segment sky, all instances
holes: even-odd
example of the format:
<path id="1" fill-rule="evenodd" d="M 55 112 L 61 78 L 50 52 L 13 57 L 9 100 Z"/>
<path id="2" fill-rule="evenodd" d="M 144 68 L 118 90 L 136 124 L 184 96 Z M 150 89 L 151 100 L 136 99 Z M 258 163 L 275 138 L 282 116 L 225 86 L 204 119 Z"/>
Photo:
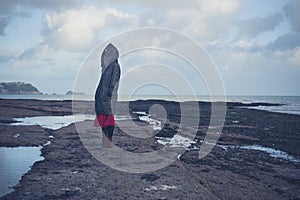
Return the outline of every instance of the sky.
<path id="1" fill-rule="evenodd" d="M 227 95 L 300 95 L 300 23 L 299 0 L 222 0 L 191 0 L 187 1 L 179 0 L 168 1 L 150 0 L 141 1 L 137 0 L 128 1 L 120 0 L 112 0 L 108 1 L 92 0 L 83 1 L 77 0 L 25 0 L 21 1 L 13 0 L 0 0 L 0 82 L 22 81 L 31 83 L 44 93 L 56 93 L 63 94 L 73 89 L 76 78 L 85 60 L 94 47 L 111 37 L 120 33 L 144 27 L 157 27 L 176 31 L 185 35 L 197 42 L 203 47 L 215 64 L 222 80 Z M 120 60 L 121 69 L 124 72 L 137 63 L 140 58 L 144 56 L 143 62 L 151 62 L 151 58 L 158 63 L 159 52 L 143 51 L 142 55 L 135 53 Z M 192 70 L 183 67 L 177 59 L 165 57 L 166 63 L 175 68 L 181 68 L 185 77 L 191 84 L 195 84 Z M 181 42 L 167 38 L 168 44 L 182 49 L 189 54 L 193 53 Z M 128 41 L 128 46 L 134 42 L 147 39 L 157 43 L 165 42 L 151 37 L 141 39 L 136 34 L 136 41 Z M 165 94 L 161 88 L 145 88 L 151 94 Z M 173 74 L 160 73 L 156 65 L 156 78 L 165 79 Z M 195 85 L 198 94 L 208 94 L 204 87 Z M 128 80 L 135 84 L 135 76 L 142 76 L 137 73 Z"/>

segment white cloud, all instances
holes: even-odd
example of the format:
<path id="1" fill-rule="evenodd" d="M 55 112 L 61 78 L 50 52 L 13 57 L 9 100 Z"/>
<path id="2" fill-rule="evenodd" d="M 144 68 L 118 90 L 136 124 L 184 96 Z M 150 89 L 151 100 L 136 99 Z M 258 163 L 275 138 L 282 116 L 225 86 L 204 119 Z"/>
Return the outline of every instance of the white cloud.
<path id="1" fill-rule="evenodd" d="M 22 54 L 18 55 L 14 52 L 0 52 L 0 59 L 3 58 L 0 65 L 1 69 L 0 79 L 4 81 L 20 81 L 31 82 L 38 86 L 41 91 L 50 93 L 55 92 L 64 94 L 68 90 L 72 89 L 73 80 L 80 65 L 85 55 L 67 52 L 62 50 L 55 50 L 49 47 L 45 44 L 40 44 L 33 47 L 26 49 Z M 4 55 L 11 56 L 6 59 Z"/>
<path id="2" fill-rule="evenodd" d="M 65 91 L 71 87 L 76 73 L 88 50 L 95 45 L 107 38 L 120 32 L 143 26 L 155 26 L 167 28 L 182 32 L 208 47 L 208 51 L 221 69 L 223 77 L 232 93 L 236 92 L 238 87 L 240 93 L 254 92 L 258 87 L 261 92 L 265 91 L 288 88 L 292 81 L 297 82 L 295 78 L 288 78 L 289 75 L 297 74 L 290 71 L 298 69 L 290 66 L 300 66 L 300 55 L 298 34 L 299 30 L 299 13 L 297 9 L 299 1 L 292 1 L 284 9 L 285 14 L 290 21 L 294 32 L 289 33 L 287 19 L 282 17 L 281 10 L 270 8 L 270 13 L 261 18 L 257 12 L 257 7 L 261 12 L 260 4 L 249 9 L 249 13 L 254 17 L 237 23 L 242 12 L 244 1 L 236 0 L 196 0 L 186 1 L 182 0 L 166 1 L 155 0 L 143 1 L 138 0 L 126 1 L 121 0 L 107 1 L 91 1 L 47 0 L 43 1 L 27 0 L 22 1 L 12 0 L 1 2 L 0 13 L 6 18 L 0 19 L 0 35 L 5 33 L 7 25 L 11 24 L 8 30 L 16 32 L 8 37 L 13 42 L 16 36 L 18 23 L 28 23 L 31 19 L 25 22 L 21 17 L 16 17 L 16 13 L 23 12 L 45 14 L 45 18 L 40 37 L 35 41 L 25 42 L 18 50 L 24 52 L 20 55 L 15 52 L 9 53 L 9 47 L 0 53 L 1 78 L 22 80 L 22 76 L 27 80 L 33 79 L 49 91 Z M 153 34 L 143 33 L 127 40 L 118 41 L 117 45 L 121 50 L 141 45 L 152 46 L 161 46 L 165 48 L 175 48 L 197 57 L 197 52 L 192 52 L 190 46 L 186 44 L 184 40 L 176 40 L 168 34 L 157 37 Z M 120 59 L 121 66 L 123 70 L 131 64 L 155 61 L 172 65 L 174 61 L 160 52 L 147 51 L 137 55 L 138 53 L 132 55 L 134 62 L 127 63 Z M 98 68 L 98 59 L 101 52 L 97 52 L 96 58 L 92 63 Z M 274 41 L 265 46 L 266 42 L 277 37 Z M 179 68 L 185 65 L 176 62 Z M 53 83 L 60 77 L 61 82 Z M 189 74 L 184 68 L 182 73 Z M 35 17 L 36 23 L 42 23 Z M 261 89 L 259 84 L 267 86 Z M 285 73 L 285 78 L 278 78 Z M 286 81 L 281 85 L 280 79 Z M 29 47 L 23 51 L 24 45 Z M 270 34 L 273 37 L 267 38 Z"/>
<path id="3" fill-rule="evenodd" d="M 93 7 L 86 7 L 84 8 L 68 10 L 64 12 L 55 12 L 47 13 L 46 16 L 47 29 L 46 32 L 46 43 L 51 47 L 59 49 L 64 49 L 70 51 L 79 51 L 86 50 L 90 48 L 98 42 L 97 39 L 100 33 L 101 29 L 118 28 L 134 26 L 136 22 L 135 16 L 110 8 L 106 8 L 99 10 Z"/>
<path id="4" fill-rule="evenodd" d="M 120 7 L 124 6 L 132 6 L 136 12 L 139 20 L 139 26 L 157 26 L 172 29 L 183 32 L 193 37 L 202 42 L 204 41 L 215 40 L 219 37 L 224 35 L 228 31 L 228 27 L 236 20 L 240 7 L 240 0 L 225 0 L 221 1 L 217 0 L 192 0 L 188 1 L 180 0 L 175 0 L 171 2 L 167 1 L 154 0 L 144 1 L 136 0 L 128 1 L 116 0 L 109 2 L 114 6 Z"/>
<path id="5" fill-rule="evenodd" d="M 0 67 L 6 66 L 9 62 L 17 57 L 16 52 L 13 52 L 5 50 L 0 49 Z"/>
<path id="6" fill-rule="evenodd" d="M 232 45 L 239 48 L 244 49 L 249 49 L 253 47 L 255 45 L 253 43 L 241 40 L 234 42 Z"/>
<path id="7" fill-rule="evenodd" d="M 189 6 L 184 8 L 180 8 L 168 9 L 163 19 L 162 25 L 167 27 L 174 28 L 187 34 L 193 37 L 202 42 L 211 40 L 215 40 L 221 36 L 225 35 L 227 32 L 229 27 L 235 20 L 239 11 L 240 3 L 238 0 L 232 0 L 222 1 L 212 0 L 210 1 L 195 1 Z"/>
<path id="8" fill-rule="evenodd" d="M 250 94 L 263 95 L 276 95 L 280 94 L 284 95 L 291 94 L 299 94 L 298 84 L 299 82 L 300 51 L 295 52 L 291 50 L 289 51 L 276 51 L 267 53 L 262 51 L 246 52 L 248 51 L 241 51 L 233 49 L 225 50 L 227 49 L 221 49 L 211 54 L 218 67 L 220 68 L 227 92 L 230 94 L 245 94 L 252 95 Z"/>
<path id="9" fill-rule="evenodd" d="M 25 70 L 29 70 L 29 71 L 38 69 L 39 70 L 48 70 L 52 71 L 51 75 L 53 76 L 54 74 L 59 75 L 64 75 L 68 73 L 72 70 L 77 69 L 80 65 L 84 56 L 80 54 L 76 54 L 68 52 L 61 50 L 55 50 L 49 47 L 45 44 L 39 44 L 33 47 L 25 49 L 21 54 L 12 56 L 11 55 L 10 59 L 5 62 L 5 67 L 9 67 L 15 70 L 19 70 L 20 69 Z"/>
<path id="10" fill-rule="evenodd" d="M 300 69 L 300 47 L 298 47 L 295 51 L 293 55 L 289 58 L 290 62 L 294 64 L 295 65 Z"/>

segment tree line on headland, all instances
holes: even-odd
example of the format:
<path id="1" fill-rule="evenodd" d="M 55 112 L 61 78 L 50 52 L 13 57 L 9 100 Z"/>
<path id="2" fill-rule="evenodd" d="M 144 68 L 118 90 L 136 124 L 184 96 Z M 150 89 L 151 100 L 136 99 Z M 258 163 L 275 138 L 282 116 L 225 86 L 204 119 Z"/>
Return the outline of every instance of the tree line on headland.
<path id="1" fill-rule="evenodd" d="M 0 82 L 0 94 L 42 94 L 38 89 L 31 84 L 30 83 L 20 82 Z"/>

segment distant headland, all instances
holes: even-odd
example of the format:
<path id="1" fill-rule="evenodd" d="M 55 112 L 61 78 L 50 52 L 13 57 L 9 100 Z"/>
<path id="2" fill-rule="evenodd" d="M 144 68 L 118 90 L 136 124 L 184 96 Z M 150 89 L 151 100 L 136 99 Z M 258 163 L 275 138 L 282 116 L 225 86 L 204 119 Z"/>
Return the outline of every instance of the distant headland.
<path id="1" fill-rule="evenodd" d="M 0 94 L 42 94 L 38 89 L 31 84 L 30 83 L 20 82 L 0 82 Z"/>
<path id="2" fill-rule="evenodd" d="M 76 92 L 69 90 L 71 91 L 69 91 L 64 95 L 85 95 L 85 93 L 81 92 Z"/>

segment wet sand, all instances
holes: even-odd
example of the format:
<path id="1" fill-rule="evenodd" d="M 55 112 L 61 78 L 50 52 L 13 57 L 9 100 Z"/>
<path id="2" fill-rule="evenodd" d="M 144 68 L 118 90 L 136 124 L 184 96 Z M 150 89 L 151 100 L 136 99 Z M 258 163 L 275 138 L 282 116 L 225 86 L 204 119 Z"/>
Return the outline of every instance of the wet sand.
<path id="1" fill-rule="evenodd" d="M 41 152 L 45 159 L 34 164 L 29 172 L 24 175 L 18 185 L 14 187 L 15 191 L 0 198 L 3 199 L 300 199 L 300 163 L 286 159 L 271 157 L 267 152 L 238 148 L 245 145 L 257 145 L 282 151 L 300 160 L 300 116 L 241 108 L 246 105 L 239 103 L 228 103 L 226 119 L 222 134 L 218 142 L 209 155 L 202 159 L 198 159 L 198 150 L 188 150 L 179 159 L 169 166 L 153 172 L 136 174 L 122 172 L 112 169 L 95 159 L 87 150 L 80 139 L 74 124 L 57 130 L 47 129 L 37 125 L 33 126 L 11 126 L 10 123 L 15 122 L 13 118 L 39 116 L 59 116 L 72 114 L 72 101 L 8 100 L 0 99 L 0 146 L 14 147 L 21 146 L 40 146 L 51 140 L 51 144 L 44 146 Z M 164 137 L 169 137 L 175 134 L 180 122 L 180 108 L 177 102 L 153 101 L 138 101 L 129 103 L 131 111 L 147 111 L 152 104 L 162 104 L 168 112 L 168 121 L 157 136 Z M 137 139 L 129 136 L 117 127 L 114 134 L 114 144 L 125 150 L 133 152 L 148 152 L 160 149 L 162 145 L 156 142 L 155 137 L 144 139 Z M 198 102 L 201 109 L 199 125 L 195 139 L 195 147 L 200 147 L 208 126 L 210 118 L 210 103 Z M 82 107 L 74 112 L 92 114 L 93 102 L 78 102 Z M 142 126 L 147 126 L 147 124 L 135 119 L 135 123 Z M 119 107 L 125 106 L 125 103 L 120 103 Z M 136 114 L 132 114 L 133 118 L 137 118 Z M 120 122 L 126 125 L 126 120 Z M 14 137 L 17 133 L 20 137 Z M 189 127 L 185 127 L 187 132 Z"/>

